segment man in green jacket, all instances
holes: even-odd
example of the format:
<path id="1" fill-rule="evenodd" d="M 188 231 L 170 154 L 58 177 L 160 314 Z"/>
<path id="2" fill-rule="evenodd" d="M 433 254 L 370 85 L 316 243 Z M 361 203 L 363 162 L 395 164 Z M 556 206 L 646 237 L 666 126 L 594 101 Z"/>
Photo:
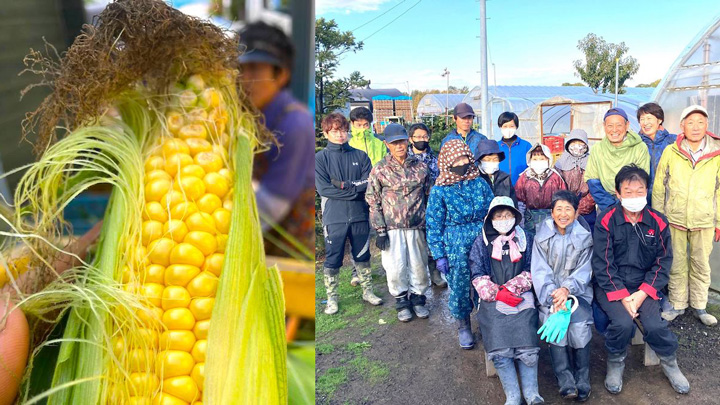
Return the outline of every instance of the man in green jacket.
<path id="1" fill-rule="evenodd" d="M 373 166 L 383 158 L 387 153 L 387 148 L 381 140 L 374 136 L 371 128 L 371 124 L 373 120 L 373 116 L 370 110 L 364 107 L 356 107 L 350 111 L 351 131 L 351 138 L 348 144 L 353 148 L 364 151 L 370 159 Z"/>
<path id="2" fill-rule="evenodd" d="M 717 324 L 717 319 L 706 311 L 711 275 L 709 260 L 713 241 L 720 241 L 720 212 L 717 208 L 720 199 L 720 138 L 708 131 L 708 114 L 706 109 L 699 105 L 691 105 L 681 113 L 681 126 L 682 132 L 674 143 L 666 147 L 659 161 L 652 196 L 653 207 L 668 217 L 674 256 L 668 285 L 670 302 L 673 308 L 663 313 L 663 319 L 672 320 L 684 313 L 688 305 L 694 309 L 694 314 L 704 324 L 710 326 Z"/>
<path id="3" fill-rule="evenodd" d="M 604 129 L 606 136 L 591 148 L 590 154 L 584 175 L 585 180 L 588 184 L 589 191 L 602 212 L 618 202 L 615 190 L 615 177 L 620 169 L 627 165 L 634 164 L 649 173 L 650 167 L 650 156 L 647 148 L 638 134 L 629 130 L 629 123 L 627 115 L 621 108 L 612 108 L 604 115 Z"/>

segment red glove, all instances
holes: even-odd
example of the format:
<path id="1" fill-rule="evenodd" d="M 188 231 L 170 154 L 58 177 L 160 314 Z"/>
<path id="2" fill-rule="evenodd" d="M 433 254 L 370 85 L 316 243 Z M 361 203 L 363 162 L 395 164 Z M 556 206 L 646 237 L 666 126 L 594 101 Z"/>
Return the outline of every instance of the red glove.
<path id="1" fill-rule="evenodd" d="M 496 300 L 501 301 L 510 306 L 515 307 L 520 303 L 523 299 L 516 295 L 510 292 L 505 286 L 501 286 L 496 296 Z"/>
<path id="2" fill-rule="evenodd" d="M 720 228 L 716 228 L 715 231 L 715 236 L 714 241 L 716 242 L 720 242 Z"/>

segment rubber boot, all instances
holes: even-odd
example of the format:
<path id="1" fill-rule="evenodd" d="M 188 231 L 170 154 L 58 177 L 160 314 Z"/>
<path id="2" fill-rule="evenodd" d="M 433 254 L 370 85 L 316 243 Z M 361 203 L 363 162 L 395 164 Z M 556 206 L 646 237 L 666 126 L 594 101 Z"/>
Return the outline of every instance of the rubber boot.
<path id="1" fill-rule="evenodd" d="M 573 349 L 575 369 L 575 381 L 578 392 L 577 401 L 584 402 L 588 400 L 590 395 L 591 389 L 589 370 L 590 368 L 590 342 L 584 348 L 578 349 Z"/>
<path id="2" fill-rule="evenodd" d="M 713 326 L 717 324 L 717 318 L 707 312 L 706 310 L 702 309 L 694 309 L 693 313 L 695 317 L 701 321 L 704 325 L 709 326 Z"/>
<path id="3" fill-rule="evenodd" d="M 570 360 L 568 354 L 568 348 L 551 344 L 549 346 L 553 370 L 558 382 L 560 395 L 565 399 L 575 399 L 578 395 L 578 391 L 575 383 L 575 379 L 571 370 Z"/>
<path id="4" fill-rule="evenodd" d="M 353 286 L 358 286 L 360 283 L 360 279 L 358 275 L 357 270 L 353 267 L 352 271 L 350 284 Z"/>
<path id="5" fill-rule="evenodd" d="M 539 395 L 538 380 L 538 362 L 531 366 L 526 365 L 523 361 L 518 361 L 518 367 L 523 396 L 527 405 L 535 405 L 544 404 L 544 399 Z"/>
<path id="6" fill-rule="evenodd" d="M 412 312 L 410 309 L 412 305 L 408 297 L 407 292 L 404 292 L 399 295 L 395 297 L 396 301 L 396 306 L 398 320 L 402 322 L 409 322 L 412 318 Z"/>
<path id="7" fill-rule="evenodd" d="M 497 374 L 501 382 L 506 398 L 505 405 L 520 405 L 522 402 L 522 397 L 514 361 L 512 358 L 502 357 L 496 357 L 493 361 Z"/>
<path id="8" fill-rule="evenodd" d="M 624 361 L 627 354 L 627 350 L 625 350 L 620 353 L 608 353 L 606 378 L 604 383 L 607 390 L 613 394 L 617 394 L 621 392 L 622 388 L 622 377 L 625 366 Z"/>
<path id="9" fill-rule="evenodd" d="M 324 277 L 324 282 L 326 290 L 327 296 L 327 301 L 324 313 L 329 315 L 334 314 L 338 312 L 338 296 L 337 292 L 338 284 L 338 275 L 333 276 L 325 274 Z"/>
<path id="10" fill-rule="evenodd" d="M 469 350 L 473 348 L 475 343 L 471 328 L 470 314 L 465 317 L 465 318 L 457 320 L 459 344 L 462 349 Z"/>
<path id="11" fill-rule="evenodd" d="M 688 380 L 686 378 L 680 370 L 678 366 L 675 354 L 668 356 L 659 356 L 662 369 L 664 373 L 670 382 L 674 390 L 678 393 L 683 394 L 687 394 L 690 388 Z"/>
<path id="12" fill-rule="evenodd" d="M 429 271 L 432 283 L 437 286 L 443 288 L 447 287 L 447 283 L 442 277 L 440 273 L 437 269 L 435 260 L 429 258 L 428 265 Z"/>
<path id="13" fill-rule="evenodd" d="M 411 301 L 413 311 L 414 311 L 418 318 L 425 319 L 429 318 L 429 310 L 425 307 L 426 299 L 425 295 L 410 293 L 409 297 L 410 303 Z"/>
<path id="14" fill-rule="evenodd" d="M 383 300 L 375 295 L 373 291 L 372 284 L 372 278 L 371 269 L 368 262 L 361 263 L 357 263 L 356 268 L 360 281 L 363 291 L 362 297 L 364 301 L 376 306 L 382 304 Z"/>

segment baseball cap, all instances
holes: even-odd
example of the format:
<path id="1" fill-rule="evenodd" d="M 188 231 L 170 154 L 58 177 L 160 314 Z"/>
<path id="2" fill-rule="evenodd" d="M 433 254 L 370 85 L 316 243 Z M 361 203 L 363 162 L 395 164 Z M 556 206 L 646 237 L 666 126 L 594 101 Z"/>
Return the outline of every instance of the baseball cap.
<path id="1" fill-rule="evenodd" d="M 460 103 L 455 106 L 454 110 L 453 115 L 458 117 L 463 118 L 470 116 L 475 116 L 474 110 L 473 109 L 469 104 L 465 103 Z"/>
<path id="2" fill-rule="evenodd" d="M 405 129 L 402 125 L 395 123 L 390 123 L 384 130 L 383 134 L 386 142 L 391 143 L 400 140 L 407 140 L 408 136 Z"/>
<path id="3" fill-rule="evenodd" d="M 680 120 L 684 120 L 688 116 L 693 113 L 698 112 L 702 114 L 707 118 L 708 117 L 708 113 L 706 109 L 700 105 L 693 105 L 686 107 L 682 112 Z"/>
<path id="4" fill-rule="evenodd" d="M 618 115 L 624 118 L 626 122 L 628 121 L 628 117 L 626 113 L 623 109 L 619 108 L 610 108 L 605 114 L 603 120 L 604 120 L 610 116 L 617 115 Z"/>

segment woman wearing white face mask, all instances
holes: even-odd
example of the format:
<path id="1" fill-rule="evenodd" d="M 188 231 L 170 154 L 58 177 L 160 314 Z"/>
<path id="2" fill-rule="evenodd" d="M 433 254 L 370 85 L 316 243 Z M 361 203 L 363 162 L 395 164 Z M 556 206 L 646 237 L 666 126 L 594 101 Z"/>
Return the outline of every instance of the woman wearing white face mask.
<path id="1" fill-rule="evenodd" d="M 482 140 L 478 145 L 478 150 L 475 156 L 475 160 L 480 172 L 481 177 L 489 184 L 492 189 L 495 196 L 506 196 L 511 198 L 517 208 L 517 200 L 514 188 L 509 175 L 505 172 L 499 169 L 500 163 L 505 160 L 505 154 L 499 148 L 497 142 L 490 140 Z"/>
<path id="2" fill-rule="evenodd" d="M 526 156 L 528 167 L 519 177 L 515 187 L 519 208 L 525 218 L 524 227 L 530 240 L 534 238 L 536 225 L 540 223 L 550 215 L 552 196 L 557 190 L 567 190 L 566 183 L 555 169 L 550 167 L 552 156 L 548 147 L 537 142 L 528 152 Z"/>
<path id="3" fill-rule="evenodd" d="M 573 129 L 565 140 L 565 151 L 555 164 L 555 168 L 565 181 L 569 191 L 573 193 L 577 196 L 579 203 L 577 210 L 580 216 L 584 218 L 592 232 L 594 226 L 596 215 L 595 202 L 589 191 L 588 183 L 584 181 L 584 175 L 589 155 L 588 137 L 586 131 L 579 129 Z"/>
<path id="4" fill-rule="evenodd" d="M 515 113 L 509 112 L 503 112 L 498 119 L 498 124 L 503 138 L 497 141 L 500 151 L 505 154 L 506 159 L 501 161 L 499 169 L 510 175 L 512 185 L 515 185 L 520 175 L 527 167 L 525 156 L 532 146 L 529 142 L 517 136 L 517 131 L 519 127 L 519 118 Z"/>

